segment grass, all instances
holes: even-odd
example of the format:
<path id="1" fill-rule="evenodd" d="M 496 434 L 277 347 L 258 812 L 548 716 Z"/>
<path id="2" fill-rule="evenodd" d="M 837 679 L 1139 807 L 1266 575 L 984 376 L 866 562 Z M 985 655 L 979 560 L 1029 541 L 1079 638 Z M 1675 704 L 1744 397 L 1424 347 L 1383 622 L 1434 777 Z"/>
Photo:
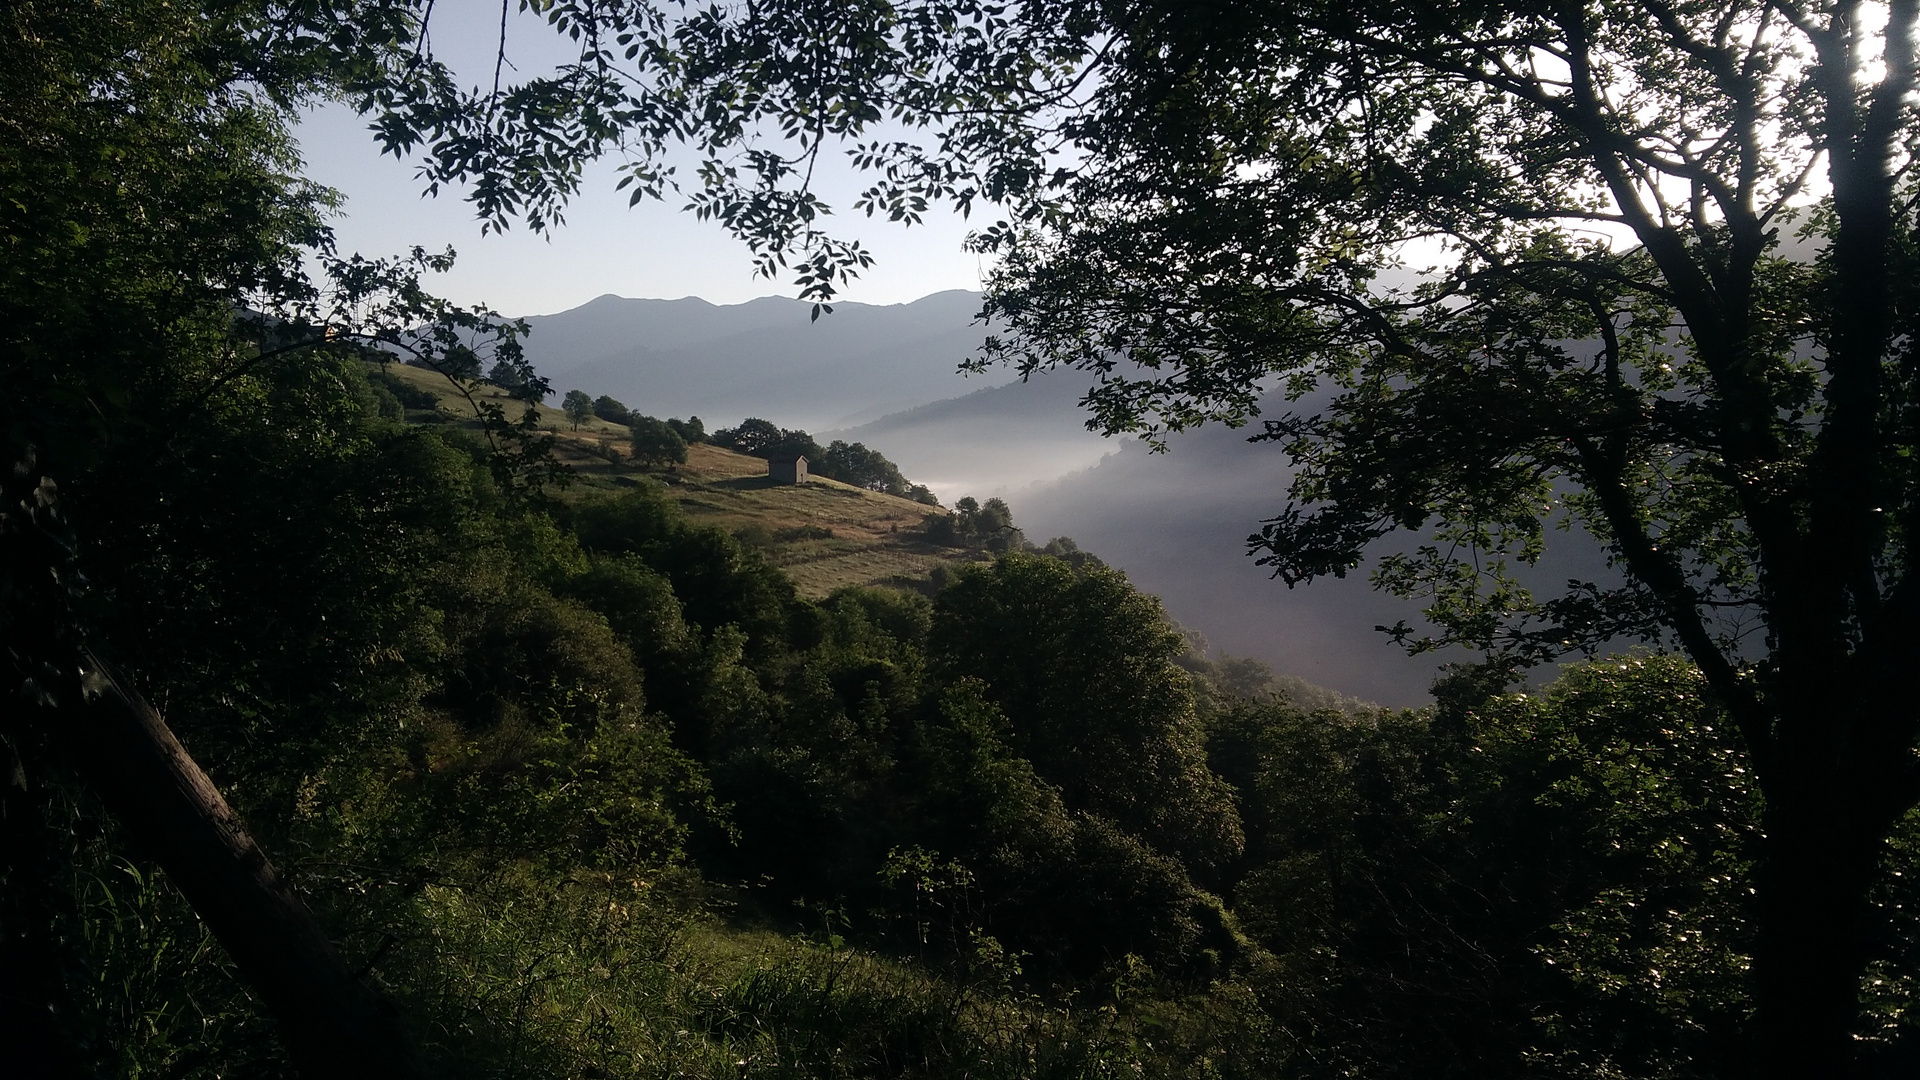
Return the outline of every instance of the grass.
<path id="1" fill-rule="evenodd" d="M 929 544 L 921 537 L 921 524 L 937 508 L 817 477 L 801 485 L 777 485 L 768 477 L 766 461 L 707 444 L 694 444 L 684 465 L 656 468 L 610 463 L 600 450 L 606 444 L 626 453 L 628 429 L 596 418 L 576 427 L 560 409 L 540 405 L 540 425 L 555 436 L 555 457 L 575 471 L 576 483 L 567 497 L 618 490 L 649 478 L 669 485 L 691 520 L 721 527 L 762 550 L 789 574 L 804 595 L 817 598 L 849 585 L 898 585 L 926 578 L 936 567 L 982 558 L 982 554 Z M 441 422 L 478 429 L 470 407 L 448 380 L 432 371 L 393 365 L 389 373 L 440 398 Z M 482 386 L 475 396 L 501 403 L 517 416 L 517 405 L 502 391 Z"/>
<path id="2" fill-rule="evenodd" d="M 1150 1003 L 1158 1018 L 1122 1002 L 1077 1006 L 1016 991 L 996 977 L 936 971 L 857 948 L 730 926 L 711 915 L 658 902 L 643 888 L 582 873 L 560 883 L 516 879 L 510 870 L 479 889 L 426 888 L 416 900 L 417 924 L 394 956 L 416 1025 L 429 1033 L 429 1051 L 446 1075 L 507 1078 L 616 1077 L 638 1080 L 1081 1080 L 1216 1075 L 1204 1067 L 1219 1033 L 1175 1031 L 1173 1002 Z"/>

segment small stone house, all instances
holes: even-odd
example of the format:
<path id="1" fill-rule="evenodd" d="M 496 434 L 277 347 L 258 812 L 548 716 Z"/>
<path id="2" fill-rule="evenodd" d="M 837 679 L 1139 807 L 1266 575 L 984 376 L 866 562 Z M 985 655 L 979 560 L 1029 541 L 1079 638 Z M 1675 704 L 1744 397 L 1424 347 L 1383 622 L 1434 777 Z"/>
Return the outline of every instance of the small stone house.
<path id="1" fill-rule="evenodd" d="M 795 485 L 805 483 L 808 478 L 808 460 L 803 456 L 795 456 L 788 459 L 770 459 L 768 463 L 768 474 L 773 483 L 783 485 Z"/>

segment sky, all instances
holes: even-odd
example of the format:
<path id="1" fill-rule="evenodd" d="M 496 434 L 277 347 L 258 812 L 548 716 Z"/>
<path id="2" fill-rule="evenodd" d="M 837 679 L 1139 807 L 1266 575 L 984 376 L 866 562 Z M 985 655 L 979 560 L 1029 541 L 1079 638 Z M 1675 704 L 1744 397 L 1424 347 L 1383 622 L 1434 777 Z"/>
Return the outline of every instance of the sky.
<path id="1" fill-rule="evenodd" d="M 644 202 L 630 210 L 611 161 L 590 166 L 565 226 L 544 237 L 521 229 L 482 236 L 479 222 L 457 192 L 423 199 L 413 163 L 381 155 L 365 120 L 343 105 L 327 104 L 307 112 L 297 132 L 309 177 L 346 195 L 345 215 L 333 223 L 341 251 L 373 256 L 401 254 L 416 244 L 437 251 L 451 245 L 460 255 L 454 271 L 429 283 L 439 295 L 461 304 L 484 303 L 513 317 L 556 313 L 608 293 L 627 297 L 673 299 L 694 295 L 717 304 L 732 304 L 767 295 L 793 296 L 798 292 L 788 281 L 755 277 L 747 251 L 718 225 L 679 210 L 685 201 Z M 981 259 L 961 246 L 971 226 L 957 215 L 929 212 L 925 224 L 911 228 L 868 218 L 850 209 L 854 194 L 866 186 L 841 156 L 823 157 L 814 189 L 842 213 L 829 220 L 839 236 L 859 238 L 878 261 L 840 296 L 844 300 L 883 304 L 903 303 L 938 291 L 981 287 Z M 498 1 L 440 0 L 434 7 L 431 47 L 471 84 L 476 70 L 490 81 L 499 26 Z M 554 62 L 565 40 L 522 12 L 509 32 L 509 59 L 522 75 Z"/>
<path id="2" fill-rule="evenodd" d="M 718 304 L 732 304 L 767 295 L 797 295 L 790 282 L 754 276 L 747 250 L 715 223 L 697 220 L 673 202 L 627 206 L 627 192 L 615 192 L 616 174 L 606 163 L 590 168 L 579 198 L 569 207 L 566 224 L 545 237 L 521 228 L 484 236 L 470 205 L 451 192 L 424 199 L 412 164 L 381 154 L 364 120 L 342 105 L 327 105 L 307 113 L 297 130 L 308 177 L 345 195 L 344 216 L 333 222 L 341 251 L 373 256 L 402 254 L 414 244 L 436 251 L 451 245 L 460 254 L 454 269 L 428 285 L 445 298 L 461 304 L 483 303 L 513 316 L 549 314 L 575 307 L 601 295 L 670 299 L 694 295 Z M 980 257 L 962 250 L 970 225 L 956 215 L 928 215 L 926 224 L 908 228 L 845 211 L 837 219 L 843 234 L 857 237 L 876 257 L 876 265 L 843 291 L 841 299 L 878 304 L 904 303 L 941 290 L 981 288 Z M 816 187 L 830 204 L 846 207 L 857 188 L 850 166 L 816 174 Z"/>

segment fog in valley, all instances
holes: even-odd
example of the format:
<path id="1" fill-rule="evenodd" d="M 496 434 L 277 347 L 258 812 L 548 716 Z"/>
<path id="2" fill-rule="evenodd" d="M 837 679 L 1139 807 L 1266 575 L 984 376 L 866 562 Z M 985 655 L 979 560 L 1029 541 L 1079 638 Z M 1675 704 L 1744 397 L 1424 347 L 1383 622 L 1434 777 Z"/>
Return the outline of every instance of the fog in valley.
<path id="1" fill-rule="evenodd" d="M 1246 538 L 1284 504 L 1289 467 L 1277 446 L 1246 441 L 1248 430 L 1208 428 L 1176 435 L 1162 455 L 1131 439 L 1105 439 L 1087 430 L 1078 402 L 1087 384 L 1078 372 L 1056 372 L 1022 383 L 1002 369 L 964 379 L 955 369 L 981 341 L 977 293 L 947 292 L 895 307 L 845 304 L 814 321 L 807 304 L 773 297 L 734 306 L 604 297 L 572 311 L 535 318 L 527 353 L 558 394 L 573 389 L 613 396 L 639 412 L 662 416 L 701 415 L 710 430 L 752 415 L 811 432 L 822 444 L 838 438 L 877 449 L 949 505 L 962 496 L 1005 498 L 1031 541 L 1068 535 L 1161 598 L 1174 619 L 1203 635 L 1217 652 L 1260 659 L 1277 670 L 1352 696 L 1400 707 L 1422 704 L 1439 665 L 1460 655 L 1406 657 L 1375 626 L 1419 621 L 1418 604 L 1372 591 L 1364 572 L 1289 589 L 1248 556 Z M 1555 533 L 1554 560 L 1529 575 L 1543 581 L 1606 574 L 1594 551 Z"/>

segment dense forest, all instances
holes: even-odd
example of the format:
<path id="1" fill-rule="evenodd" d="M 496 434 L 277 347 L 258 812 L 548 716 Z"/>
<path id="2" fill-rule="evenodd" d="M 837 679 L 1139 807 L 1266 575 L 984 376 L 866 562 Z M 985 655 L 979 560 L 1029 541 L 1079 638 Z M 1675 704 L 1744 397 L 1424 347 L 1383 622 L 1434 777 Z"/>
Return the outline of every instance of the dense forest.
<path id="1" fill-rule="evenodd" d="M 25 0 L 0 10 L 0 630 L 7 706 L 0 710 L 0 1040 L 10 1075 L 403 1077 L 1902 1076 L 1916 1072 L 1920 611 L 1920 354 L 1914 350 L 1920 7 L 1896 3 L 1169 4 L 1115 0 L 764 0 L 739 6 L 522 0 L 522 19 L 570 56 L 521 72 L 503 29 L 489 88 L 433 53 L 431 0 Z M 1036 549 L 994 499 L 927 520 L 927 542 L 969 557 L 899 587 L 804 591 L 754 543 L 696 519 L 670 489 L 698 425 L 579 396 L 572 423 L 621 410 L 635 458 L 613 488 L 575 484 L 516 321 L 426 291 L 453 253 L 343 254 L 328 227 L 339 197 L 305 180 L 290 126 L 320 100 L 357 108 L 385 150 L 414 157 L 428 193 L 462 191 L 486 228 L 558 229 L 591 161 L 615 154 L 628 199 L 672 198 L 729 231 L 828 318 L 836 290 L 873 262 L 809 185 L 824 145 L 873 179 L 852 209 L 910 225 L 935 207 L 991 213 L 970 243 L 994 259 L 982 312 L 998 327 L 971 363 L 1079 372 L 1092 428 L 1149 440 L 1203 423 L 1248 427 L 1273 393 L 1300 407 L 1250 428 L 1295 471 L 1248 550 L 1287 587 L 1356 572 L 1422 604 L 1423 623 L 1380 628 L 1405 649 L 1461 651 L 1420 711 L 1365 708 L 1198 649 L 1146 594 L 1062 537 Z M 844 444 L 845 496 L 928 510 L 879 454 Z M 388 376 L 396 361 L 437 372 L 468 412 L 431 424 Z M 1534 569 L 1565 529 L 1604 553 L 1608 575 L 1543 584 Z M 770 424 L 723 437 L 806 438 Z"/>

